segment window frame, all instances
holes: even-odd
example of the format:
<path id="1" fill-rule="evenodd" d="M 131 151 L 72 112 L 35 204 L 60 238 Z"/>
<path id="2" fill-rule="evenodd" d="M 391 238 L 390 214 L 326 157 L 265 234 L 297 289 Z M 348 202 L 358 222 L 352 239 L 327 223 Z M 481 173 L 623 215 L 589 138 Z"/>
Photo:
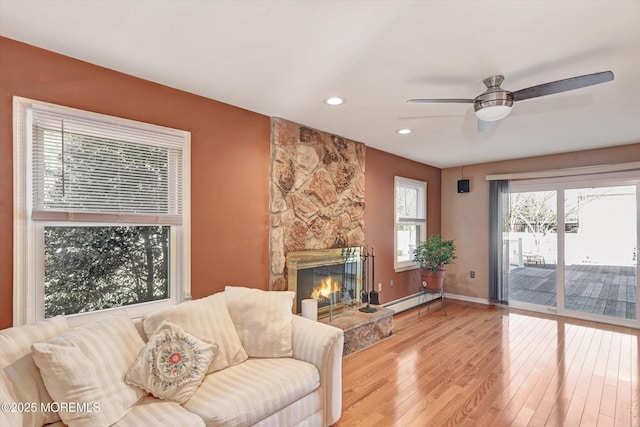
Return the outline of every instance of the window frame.
<path id="1" fill-rule="evenodd" d="M 165 299 L 83 313 L 66 315 L 70 325 L 75 326 L 105 317 L 124 308 L 131 317 L 137 317 L 154 310 L 174 305 L 191 298 L 190 279 L 190 138 L 190 132 L 145 123 L 76 109 L 30 99 L 13 96 L 13 152 L 14 186 L 13 281 L 13 325 L 17 326 L 31 323 L 44 319 L 44 230 L 46 226 L 56 225 L 73 226 L 116 226 L 166 225 L 170 226 L 169 268 L 168 285 L 169 298 Z M 183 140 L 182 149 L 182 224 L 159 224 L 136 222 L 104 222 L 52 221 L 32 219 L 33 200 L 32 153 L 31 130 L 27 128 L 28 122 L 27 114 L 32 106 L 42 106 L 55 109 L 68 114 L 113 123 L 166 133 L 170 132 L 180 136 Z"/>
<path id="2" fill-rule="evenodd" d="M 404 225 L 414 225 L 419 226 L 420 232 L 417 243 L 426 240 L 427 232 L 427 182 L 399 176 L 394 176 L 394 210 L 393 214 L 394 218 L 394 251 L 393 253 L 394 271 L 399 272 L 417 269 L 419 268 L 419 264 L 413 261 L 399 261 L 397 253 L 398 251 L 398 227 Z M 424 213 L 424 218 L 419 218 L 421 212 L 418 212 L 418 217 L 414 218 L 404 218 L 401 222 L 397 212 L 397 198 L 398 190 L 402 187 L 418 189 L 418 199 L 417 201 L 418 209 L 422 208 Z"/>

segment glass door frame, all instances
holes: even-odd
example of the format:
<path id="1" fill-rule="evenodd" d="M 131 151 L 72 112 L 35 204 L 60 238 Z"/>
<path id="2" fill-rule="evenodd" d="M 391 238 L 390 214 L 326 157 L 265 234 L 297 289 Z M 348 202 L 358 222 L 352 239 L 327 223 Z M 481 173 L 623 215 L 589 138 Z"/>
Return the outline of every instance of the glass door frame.
<path id="1" fill-rule="evenodd" d="M 528 180 L 514 181 L 510 182 L 508 190 L 509 196 L 513 193 L 546 192 L 552 191 L 556 193 L 556 213 L 557 221 L 556 226 L 559 231 L 560 227 L 559 219 L 561 214 L 558 208 L 560 198 L 558 194 L 561 190 L 558 189 L 558 185 L 554 182 L 546 180 L 534 179 L 536 180 Z M 550 313 L 559 314 L 558 308 L 564 305 L 564 293 L 560 291 L 559 287 L 560 267 L 561 267 L 559 250 L 560 246 L 559 242 L 560 236 L 558 232 L 556 242 L 556 285 L 555 289 L 557 302 L 555 307 L 513 300 L 509 298 L 509 307 L 545 313 Z M 510 287 L 510 282 L 506 285 Z M 508 293 L 510 295 L 510 289 Z"/>
<path id="2" fill-rule="evenodd" d="M 640 329 L 640 176 L 638 171 L 625 172 L 594 175 L 585 175 L 556 178 L 533 179 L 513 181 L 509 183 L 509 193 L 516 192 L 556 191 L 557 241 L 557 259 L 556 280 L 557 308 L 508 300 L 511 307 L 546 313 L 556 313 L 562 316 Z M 571 310 L 565 308 L 565 190 L 584 188 L 611 187 L 613 186 L 636 186 L 636 192 L 636 319 L 626 319 Z"/>

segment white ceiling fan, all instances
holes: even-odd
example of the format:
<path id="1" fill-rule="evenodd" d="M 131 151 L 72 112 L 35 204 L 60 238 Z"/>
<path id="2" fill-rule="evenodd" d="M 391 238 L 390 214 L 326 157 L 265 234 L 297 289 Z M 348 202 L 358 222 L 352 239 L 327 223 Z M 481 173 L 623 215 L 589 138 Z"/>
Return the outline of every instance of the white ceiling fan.
<path id="1" fill-rule="evenodd" d="M 514 102 L 577 89 L 610 81 L 614 79 L 614 74 L 610 71 L 605 71 L 542 84 L 512 92 L 499 87 L 505 78 L 501 75 L 492 76 L 482 80 L 487 88 L 483 93 L 472 99 L 408 99 L 408 103 L 473 103 L 476 116 L 480 121 L 477 129 L 482 132 L 490 128 L 491 123 L 487 124 L 482 122 L 494 122 L 504 118 L 510 113 Z"/>

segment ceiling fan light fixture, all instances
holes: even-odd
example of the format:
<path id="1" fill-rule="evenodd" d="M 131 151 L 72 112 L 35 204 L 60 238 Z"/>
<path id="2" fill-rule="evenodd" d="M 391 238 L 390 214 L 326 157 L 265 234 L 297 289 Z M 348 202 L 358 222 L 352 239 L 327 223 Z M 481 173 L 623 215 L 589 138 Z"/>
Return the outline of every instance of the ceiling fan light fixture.
<path id="1" fill-rule="evenodd" d="M 474 108 L 477 118 L 484 121 L 497 121 L 507 116 L 510 112 L 514 102 L 512 93 L 499 87 L 503 80 L 502 76 L 498 75 L 484 79 L 484 83 L 487 87 L 487 90 L 474 99 Z"/>
<path id="2" fill-rule="evenodd" d="M 475 113 L 478 119 L 485 121 L 496 121 L 504 118 L 511 112 L 512 105 L 480 105 L 476 104 L 475 109 Z"/>

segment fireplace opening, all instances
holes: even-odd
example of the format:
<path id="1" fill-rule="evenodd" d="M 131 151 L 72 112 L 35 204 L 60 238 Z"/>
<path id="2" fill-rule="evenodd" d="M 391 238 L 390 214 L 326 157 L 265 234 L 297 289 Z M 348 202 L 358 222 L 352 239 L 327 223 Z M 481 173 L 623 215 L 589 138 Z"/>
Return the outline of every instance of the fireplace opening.
<path id="1" fill-rule="evenodd" d="M 330 308 L 334 313 L 352 306 L 359 300 L 362 286 L 362 272 L 361 247 L 291 252 L 287 255 L 287 267 L 288 289 L 295 292 L 295 307 L 296 313 L 301 312 L 301 300 L 310 298 L 318 300 L 318 317 L 329 315 Z"/>
<path id="2" fill-rule="evenodd" d="M 334 304 L 335 309 L 351 307 L 356 299 L 356 287 L 355 263 L 345 263 L 345 264 L 308 268 L 297 271 L 298 293 L 300 297 L 297 301 L 297 307 L 300 312 L 301 300 L 306 298 L 310 298 L 318 300 L 318 307 L 319 313 L 323 313 L 330 304 Z"/>

